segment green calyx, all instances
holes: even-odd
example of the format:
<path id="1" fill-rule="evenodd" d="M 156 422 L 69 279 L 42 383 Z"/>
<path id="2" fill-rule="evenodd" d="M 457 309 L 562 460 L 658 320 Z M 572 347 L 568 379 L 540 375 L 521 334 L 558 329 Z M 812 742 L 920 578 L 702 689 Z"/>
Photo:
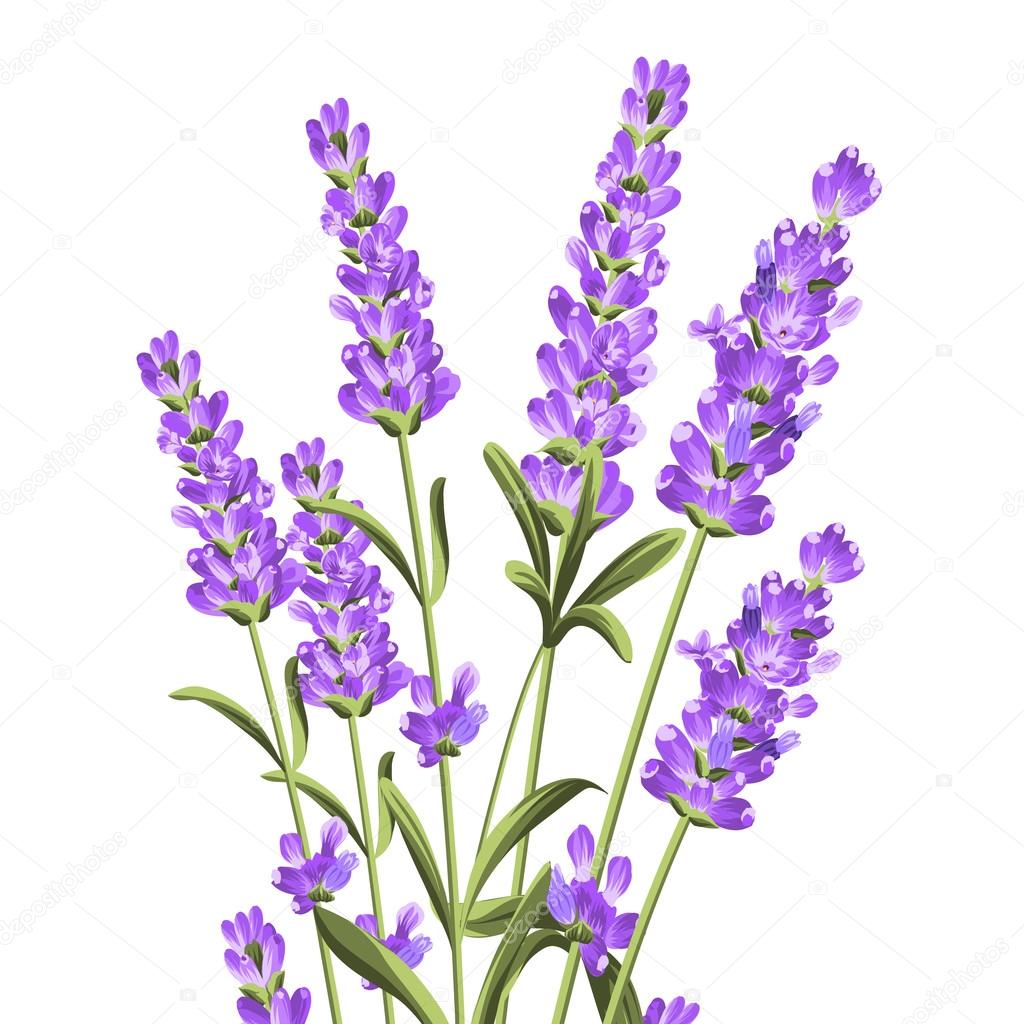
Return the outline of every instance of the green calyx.
<path id="1" fill-rule="evenodd" d="M 743 397 L 759 405 L 766 405 L 771 399 L 771 393 L 765 388 L 763 384 L 759 383 L 743 391 Z"/>
<path id="2" fill-rule="evenodd" d="M 326 903 L 334 901 L 335 896 L 321 884 L 318 885 L 308 893 L 308 898 L 315 903 Z"/>
<path id="3" fill-rule="evenodd" d="M 461 755 L 461 748 L 456 744 L 447 736 L 440 739 L 434 746 L 434 750 L 443 757 L 456 757 Z"/>
<path id="4" fill-rule="evenodd" d="M 587 923 L 583 921 L 577 921 L 566 930 L 566 938 L 571 942 L 582 944 L 586 944 L 592 942 L 595 934 Z"/>

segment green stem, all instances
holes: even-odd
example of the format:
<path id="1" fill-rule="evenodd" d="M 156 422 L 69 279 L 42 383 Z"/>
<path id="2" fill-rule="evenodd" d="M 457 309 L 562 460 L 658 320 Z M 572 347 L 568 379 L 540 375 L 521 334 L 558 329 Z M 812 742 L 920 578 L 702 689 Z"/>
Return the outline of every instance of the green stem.
<path id="1" fill-rule="evenodd" d="M 524 784 L 524 797 L 530 795 L 536 790 L 539 773 L 539 766 L 547 713 L 554 662 L 555 648 L 544 647 L 543 658 L 526 774 Z M 524 889 L 529 839 L 527 834 L 517 847 L 513 877 L 512 895 L 521 895 Z"/>
<path id="2" fill-rule="evenodd" d="M 618 774 L 614 784 L 596 850 L 593 868 L 594 877 L 600 880 L 607 859 L 628 784 L 633 772 L 638 751 L 656 691 L 672 640 L 707 534 L 706 528 L 699 528 L 692 541 L 655 650 L 644 686 L 620 762 Z M 565 1024 L 579 962 L 578 947 L 574 944 L 570 949 L 559 992 L 552 1024 Z"/>
<path id="3" fill-rule="evenodd" d="M 363 835 L 366 848 L 366 858 L 373 913 L 377 922 L 377 937 L 383 940 L 386 932 L 377 866 L 377 860 L 373 828 L 365 779 L 363 762 L 356 717 L 351 717 L 348 721 L 350 738 L 360 806 Z M 382 990 L 385 1024 L 394 1024 L 395 1020 L 393 1003 L 390 995 Z"/>
<path id="4" fill-rule="evenodd" d="M 304 856 L 310 857 L 309 842 L 296 784 L 289 748 L 258 632 L 255 624 L 250 624 L 248 628 L 260 674 L 268 709 L 270 714 L 296 830 L 301 840 Z M 317 936 L 331 1016 L 332 1024 L 342 1024 L 342 1019 L 332 957 L 328 946 L 318 931 Z"/>
<path id="5" fill-rule="evenodd" d="M 490 830 L 505 771 L 519 722 L 535 674 L 545 648 L 539 647 L 524 680 L 514 712 L 508 728 L 491 792 L 478 843 L 478 852 Z"/>
<path id="6" fill-rule="evenodd" d="M 430 597 L 430 581 L 407 435 L 397 437 L 417 574 L 419 597 L 429 673 L 432 680 L 434 701 L 439 705 L 442 701 L 441 678 L 432 605 Z M 449 906 L 451 925 L 450 943 L 451 947 L 455 1015 L 453 1024 L 463 1024 L 465 1018 L 461 943 L 462 929 L 452 789 L 448 757 L 442 757 L 439 764 L 446 851 Z"/>
<path id="7" fill-rule="evenodd" d="M 667 878 L 689 826 L 689 818 L 680 817 L 654 877 L 631 940 L 625 954 L 602 1024 L 613 1024 L 621 1008 L 628 989 L 632 973 L 655 909 L 663 891 Z"/>

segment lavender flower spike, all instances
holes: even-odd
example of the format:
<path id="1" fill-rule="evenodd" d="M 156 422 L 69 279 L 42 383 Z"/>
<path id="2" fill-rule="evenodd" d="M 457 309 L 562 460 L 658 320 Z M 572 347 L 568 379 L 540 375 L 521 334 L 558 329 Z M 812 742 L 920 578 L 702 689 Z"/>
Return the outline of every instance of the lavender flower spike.
<path id="1" fill-rule="evenodd" d="M 376 917 L 372 914 L 358 915 L 355 923 L 370 935 L 380 940 L 390 951 L 394 953 L 411 969 L 418 967 L 427 952 L 432 949 L 432 940 L 426 935 L 413 933 L 423 921 L 424 915 L 420 905 L 411 903 L 398 910 L 396 928 L 393 933 L 382 939 Z M 363 988 L 374 991 L 378 986 L 366 979 L 362 979 Z"/>
<path id="2" fill-rule="evenodd" d="M 349 851 L 338 853 L 347 835 L 347 828 L 339 817 L 328 819 L 321 829 L 322 850 L 308 859 L 303 855 L 303 843 L 297 833 L 281 835 L 280 850 L 288 864 L 274 870 L 271 883 L 280 890 L 293 895 L 292 908 L 296 914 L 306 914 L 315 904 L 333 901 L 335 893 L 346 886 L 359 862 L 358 857 Z"/>
<path id="3" fill-rule="evenodd" d="M 366 172 L 370 133 L 363 122 L 349 130 L 349 107 L 343 98 L 321 108 L 320 119 L 307 122 L 311 155 L 336 187 L 327 191 L 320 225 L 328 236 L 336 237 L 349 264 L 338 267 L 337 275 L 345 293 L 330 298 L 332 315 L 350 324 L 360 340 L 343 348 L 342 361 L 354 380 L 340 387 L 339 402 L 346 413 L 358 421 L 378 424 L 393 436 L 416 432 L 422 422 L 438 414 L 459 390 L 460 378 L 442 365 L 443 349 L 433 341 L 433 322 L 420 314 L 433 301 L 434 283 L 419 272 L 419 255 L 399 242 L 408 217 L 405 207 L 389 205 L 396 185 L 393 173 L 384 171 L 374 178 Z"/>
<path id="4" fill-rule="evenodd" d="M 419 712 L 409 712 L 402 715 L 400 731 L 405 737 L 420 746 L 417 759 L 421 767 L 433 767 L 444 757 L 460 756 L 462 747 L 475 739 L 488 716 L 487 708 L 475 700 L 467 704 L 467 700 L 479 685 L 479 675 L 472 663 L 466 663 L 455 670 L 453 677 L 452 697 L 438 706 L 434 704 L 432 682 L 428 676 L 415 676 L 410 685 L 411 696 Z"/>

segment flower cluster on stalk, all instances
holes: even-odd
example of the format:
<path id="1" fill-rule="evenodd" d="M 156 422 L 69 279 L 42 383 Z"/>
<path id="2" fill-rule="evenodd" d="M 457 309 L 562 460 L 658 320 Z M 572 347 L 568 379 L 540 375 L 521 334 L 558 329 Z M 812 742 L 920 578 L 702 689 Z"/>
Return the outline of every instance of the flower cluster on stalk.
<path id="1" fill-rule="evenodd" d="M 365 559 L 371 540 L 340 514 L 309 510 L 315 502 L 336 498 L 343 474 L 343 464 L 337 459 L 325 461 L 325 444 L 319 436 L 281 457 L 282 477 L 286 489 L 301 506 L 286 535 L 288 545 L 303 556 L 307 572 L 300 589 L 306 600 L 296 599 L 289 603 L 289 615 L 309 626 L 317 639 L 300 642 L 296 652 L 299 661 L 298 680 L 304 702 L 314 706 L 329 706 L 344 717 L 368 714 L 372 708 L 393 698 L 413 680 L 413 670 L 397 659 L 398 647 L 390 638 L 390 625 L 382 618 L 393 603 L 393 593 L 381 583 L 381 568 Z"/>
<path id="2" fill-rule="evenodd" d="M 850 146 L 814 174 L 811 190 L 819 220 L 799 228 L 788 218 L 777 225 L 772 241 L 761 240 L 756 247 L 754 280 L 743 289 L 739 302 L 740 312 L 728 319 L 721 305 L 713 307 L 705 324 L 695 320 L 689 327 L 690 337 L 708 342 L 715 354 L 716 379 L 700 396 L 697 409 L 698 424 L 684 420 L 673 429 L 670 446 L 676 462 L 663 468 L 657 481 L 658 497 L 671 511 L 686 513 L 695 525 L 707 527 L 712 535 L 757 534 L 771 527 L 775 511 L 768 497 L 759 492 L 765 480 L 793 461 L 796 441 L 821 417 L 821 406 L 813 400 L 797 408 L 797 401 L 807 388 L 828 383 L 838 370 L 838 361 L 828 353 L 811 362 L 806 355 L 824 344 L 834 330 L 850 323 L 860 310 L 860 300 L 851 296 L 839 301 L 838 290 L 852 273 L 852 262 L 840 254 L 851 234 L 845 221 L 872 206 L 882 190 L 870 164 L 860 162 L 857 148 Z"/>
<path id="3" fill-rule="evenodd" d="M 443 348 L 433 340 L 433 322 L 421 314 L 433 301 L 434 283 L 420 272 L 418 252 L 404 248 L 400 240 L 408 218 L 406 207 L 391 204 L 395 185 L 394 175 L 386 170 L 375 177 L 367 172 L 370 130 L 364 122 L 351 126 L 347 100 L 341 98 L 321 108 L 320 117 L 306 124 L 311 156 L 335 186 L 327 191 L 320 224 L 325 233 L 337 239 L 348 262 L 338 267 L 337 277 L 345 292 L 330 298 L 331 314 L 351 324 L 360 340 L 343 348 L 342 361 L 353 379 L 341 387 L 338 399 L 344 411 L 359 422 L 376 422 L 393 435 L 417 431 L 421 422 L 436 415 L 456 394 L 461 383 L 457 375 L 442 365 Z"/>
<path id="4" fill-rule="evenodd" d="M 333 902 L 335 893 L 346 886 L 359 863 L 358 857 L 350 851 L 342 851 L 341 847 L 348 835 L 347 827 L 339 817 L 332 817 L 321 828 L 321 850 L 308 858 L 305 854 L 301 837 L 296 833 L 287 833 L 280 837 L 280 851 L 287 863 L 273 871 L 272 880 L 274 887 L 294 897 L 291 906 L 296 915 L 308 913 L 316 904 Z"/>
<path id="5" fill-rule="evenodd" d="M 240 984 L 242 996 L 237 1003 L 237 1009 L 243 1024 L 306 1024 L 311 1004 L 309 989 L 300 988 L 290 995 L 284 988 L 284 964 L 285 945 L 282 937 L 270 923 L 265 922 L 261 907 L 252 907 L 248 913 L 240 912 L 233 918 L 222 923 L 222 934 L 227 946 L 224 955 L 225 963 L 230 973 Z"/>
<path id="6" fill-rule="evenodd" d="M 286 601 L 306 577 L 306 568 L 287 556 L 288 544 L 278 536 L 274 519 L 265 515 L 274 498 L 274 485 L 259 476 L 256 460 L 237 454 L 244 427 L 240 421 L 227 419 L 228 397 L 223 390 L 206 397 L 200 393 L 200 355 L 192 350 L 179 357 L 178 335 L 169 330 L 162 338 L 152 338 L 149 350 L 136 357 L 144 386 L 166 406 L 156 440 L 161 451 L 178 459 L 179 468 L 187 474 L 177 484 L 178 493 L 190 504 L 173 508 L 172 517 L 177 525 L 195 530 L 206 544 L 188 551 L 187 563 L 201 579 L 186 590 L 190 605 L 204 614 L 225 615 L 244 625 L 267 619 L 271 609 Z"/>
<path id="7" fill-rule="evenodd" d="M 400 729 L 402 735 L 419 746 L 417 761 L 423 767 L 432 767 L 445 757 L 459 756 L 463 747 L 476 738 L 482 725 L 488 718 L 487 708 L 478 702 L 468 700 L 479 686 L 479 675 L 472 663 L 465 663 L 454 671 L 451 697 L 438 705 L 434 701 L 432 680 L 427 676 L 417 676 L 412 680 L 410 692 L 417 711 L 403 714 Z"/>
<path id="8" fill-rule="evenodd" d="M 701 696 L 684 704 L 680 724 L 668 723 L 657 731 L 655 743 L 659 757 L 647 761 L 641 772 L 642 785 L 655 797 L 667 802 L 696 826 L 743 830 L 754 822 L 754 809 L 740 792 L 774 774 L 776 760 L 799 744 L 799 734 L 793 730 L 779 731 L 787 719 L 809 717 L 818 707 L 813 695 L 794 689 L 839 666 L 840 654 L 820 646 L 833 630 L 833 620 L 823 613 L 833 598 L 826 584 L 848 581 L 860 574 L 865 566 L 857 545 L 846 539 L 842 525 L 832 523 L 823 533 L 809 533 L 801 543 L 800 556 L 803 578 L 786 582 L 774 571 L 744 588 L 741 615 L 727 626 L 725 642 L 712 646 L 708 632 L 701 632 L 694 642 L 679 641 L 676 651 L 695 663 L 700 672 Z"/>
<path id="9" fill-rule="evenodd" d="M 531 425 L 547 439 L 542 456 L 526 455 L 520 467 L 539 501 L 557 504 L 575 514 L 582 473 L 580 462 L 588 445 L 597 446 L 608 459 L 637 444 L 645 434 L 642 421 L 623 399 L 652 382 L 657 372 L 648 350 L 657 335 L 657 311 L 645 304 L 651 291 L 664 282 L 670 264 L 658 247 L 666 232 L 659 219 L 678 205 L 681 193 L 669 184 L 680 163 L 680 152 L 667 149 L 664 139 L 682 121 L 688 106 L 683 98 L 690 82 L 686 66 L 661 60 L 653 66 L 643 57 L 633 67 L 633 85 L 624 92 L 621 103 L 621 127 L 596 171 L 596 183 L 604 197 L 584 203 L 580 217 L 581 237 L 571 238 L 566 250 L 567 261 L 579 275 L 580 300 L 560 285 L 550 291 L 548 307 L 561 341 L 543 344 L 537 352 L 538 367 L 547 393 L 528 402 Z M 604 480 L 596 511 L 610 520 L 623 514 L 632 505 L 632 489 L 620 481 L 618 465 L 606 462 Z"/>
<path id="10" fill-rule="evenodd" d="M 371 914 L 358 915 L 354 922 L 371 936 L 381 941 L 383 945 L 402 960 L 410 969 L 414 969 L 420 965 L 426 953 L 432 949 L 432 940 L 424 934 L 414 934 L 415 930 L 422 924 L 424 917 L 421 907 L 415 903 L 410 903 L 400 909 L 397 915 L 395 931 L 383 938 L 376 917 Z M 362 986 L 369 991 L 379 987 L 366 979 L 362 979 Z"/>

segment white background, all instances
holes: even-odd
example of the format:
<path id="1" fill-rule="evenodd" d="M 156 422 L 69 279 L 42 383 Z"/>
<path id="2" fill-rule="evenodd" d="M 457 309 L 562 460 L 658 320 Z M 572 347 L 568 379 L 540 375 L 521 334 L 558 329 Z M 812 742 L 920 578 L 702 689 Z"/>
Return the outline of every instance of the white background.
<path id="1" fill-rule="evenodd" d="M 688 63 L 692 76 L 679 209 L 667 217 L 671 278 L 657 293 L 659 381 L 635 400 L 650 433 L 621 463 L 638 491 L 634 514 L 603 536 L 590 569 L 644 531 L 671 522 L 648 483 L 667 458 L 667 435 L 713 375 L 707 353 L 686 340 L 685 325 L 719 300 L 731 306 L 751 274 L 753 245 L 783 216 L 809 219 L 812 170 L 854 141 L 886 185 L 880 203 L 853 224 L 851 292 L 865 299 L 862 317 L 833 339 L 842 372 L 823 394 L 827 412 L 785 477 L 771 481 L 778 521 L 762 538 L 711 544 L 679 631 L 720 630 L 736 611 L 742 584 L 772 567 L 794 574 L 799 536 L 839 518 L 862 546 L 869 570 L 833 602 L 844 666 L 816 689 L 822 708 L 773 780 L 753 790 L 758 822 L 744 834 L 700 833 L 688 839 L 635 975 L 643 999 L 698 991 L 709 1023 L 1015 1020 L 1024 955 L 1024 815 L 1017 749 L 1022 737 L 1020 561 L 1024 553 L 1019 240 L 1024 223 L 1019 131 L 1024 101 L 1024 17 L 1003 3 L 748 2 L 727 5 L 526 0 L 522 3 L 118 2 L 69 9 L 57 0 L 19 0 L 2 6 L 0 315 L 2 319 L 3 685 L 0 689 L 0 971 L 5 1019 L 191 1023 L 234 1021 L 234 984 L 221 966 L 220 918 L 259 901 L 287 934 L 289 985 L 313 988 L 315 1024 L 325 1023 L 309 919 L 294 919 L 268 880 L 288 814 L 283 792 L 259 780 L 261 752 L 208 710 L 166 700 L 179 685 L 210 685 L 257 707 L 260 690 L 244 631 L 186 607 L 184 555 L 193 538 L 170 523 L 176 471 L 153 443 L 160 407 L 138 384 L 134 354 L 170 326 L 204 355 L 204 385 L 226 387 L 247 428 L 244 447 L 275 478 L 278 453 L 319 432 L 346 464 L 345 483 L 405 536 L 394 446 L 378 430 L 352 425 L 335 405 L 345 328 L 326 312 L 335 262 L 317 233 L 322 180 L 307 154 L 303 122 L 341 94 L 373 129 L 372 168 L 398 171 L 397 199 L 411 210 L 406 238 L 439 288 L 431 315 L 464 386 L 458 400 L 413 441 L 421 484 L 447 473 L 454 576 L 438 616 L 444 667 L 475 660 L 493 719 L 455 769 L 463 861 L 472 853 L 501 735 L 535 643 L 534 609 L 502 576 L 522 542 L 478 456 L 486 439 L 521 453 L 537 445 L 522 410 L 539 388 L 532 353 L 553 336 L 545 301 L 552 283 L 575 284 L 560 253 L 615 129 L 620 95 L 637 54 Z M 672 581 L 670 570 L 617 603 L 632 632 L 638 660 L 627 668 L 579 633 L 560 650 L 542 778 L 580 773 L 608 786 Z M 635 787 L 617 838 L 635 860 L 634 909 L 675 819 Z M 367 721 L 369 757 L 397 748 L 397 778 L 427 821 L 437 822 L 437 792 L 396 730 L 402 697 Z M 309 770 L 355 802 L 342 726 L 315 713 Z M 512 1019 L 546 1020 L 562 964 L 554 953 L 530 967 Z M 582 819 L 598 827 L 604 803 L 587 795 L 537 836 L 531 852 L 564 861 L 564 836 Z M 698 684 L 692 669 L 672 654 L 651 724 L 671 719 Z M 420 892 L 397 842 L 384 862 L 388 916 Z M 265 634 L 275 675 L 303 633 L 281 609 Z M 401 595 L 392 619 L 407 660 L 424 664 L 414 607 Z M 379 1002 L 345 977 L 346 1022 L 376 1020 Z M 438 924 L 427 921 L 438 945 L 421 970 L 441 1000 L 449 998 Z M 51 886 L 106 843 L 113 852 L 58 900 Z M 368 908 L 362 873 L 335 905 L 350 915 Z M 469 948 L 470 987 L 482 980 L 490 946 Z M 49 454 L 69 443 L 75 457 L 47 476 Z M 595 1019 L 581 984 L 572 1020 Z M 64 16 L 74 32 L 48 36 L 47 23 Z"/>

